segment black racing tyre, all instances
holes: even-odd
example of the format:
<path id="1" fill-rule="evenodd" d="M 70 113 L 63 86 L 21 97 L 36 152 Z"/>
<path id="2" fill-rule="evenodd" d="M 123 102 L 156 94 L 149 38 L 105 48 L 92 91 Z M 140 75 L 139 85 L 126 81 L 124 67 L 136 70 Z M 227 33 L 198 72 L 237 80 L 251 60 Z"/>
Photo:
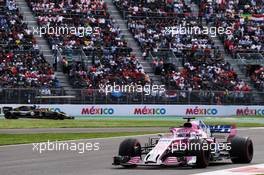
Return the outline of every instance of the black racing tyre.
<path id="1" fill-rule="evenodd" d="M 5 114 L 5 118 L 8 119 L 18 119 L 18 117 L 16 115 L 9 112 Z"/>
<path id="2" fill-rule="evenodd" d="M 46 117 L 46 113 L 45 112 L 41 112 L 42 119 L 43 118 L 45 118 Z"/>
<path id="3" fill-rule="evenodd" d="M 59 120 L 64 120 L 64 116 L 59 114 L 58 115 Z"/>
<path id="4" fill-rule="evenodd" d="M 64 117 L 62 115 L 55 113 L 54 115 L 56 120 L 64 120 Z"/>
<path id="5" fill-rule="evenodd" d="M 231 150 L 229 151 L 230 153 L 231 161 L 234 163 L 249 163 L 252 161 L 254 152 L 253 144 L 252 140 L 248 137 L 244 138 L 245 137 L 239 137 L 235 136 L 231 141 Z"/>
<path id="6" fill-rule="evenodd" d="M 41 119 L 41 112 L 34 112 L 34 116 L 32 117 L 39 119 Z"/>
<path id="7" fill-rule="evenodd" d="M 19 114 L 14 113 L 10 116 L 12 116 L 11 119 L 18 119 L 19 117 L 18 118 Z"/>
<path id="8" fill-rule="evenodd" d="M 6 112 L 8 113 L 5 113 L 4 117 L 7 119 L 11 119 L 12 118 L 12 114 L 10 112 Z"/>
<path id="9" fill-rule="evenodd" d="M 57 120 L 64 120 L 64 117 L 61 115 L 57 113 L 52 113 L 48 114 L 50 115 L 52 119 Z"/>
<path id="10" fill-rule="evenodd" d="M 53 113 L 49 114 L 47 115 L 49 115 L 51 119 L 58 120 L 59 120 L 59 116 L 57 114 Z"/>
<path id="11" fill-rule="evenodd" d="M 123 156 L 132 157 L 140 156 L 141 158 L 141 147 L 140 142 L 136 139 L 131 138 L 127 139 L 120 143 L 119 150 L 119 156 Z M 123 167 L 128 168 L 136 167 L 136 165 L 123 165 Z"/>
<path id="12" fill-rule="evenodd" d="M 195 145 L 194 144 L 198 145 L 198 144 L 201 146 L 191 146 L 190 155 L 195 156 L 196 156 L 196 162 L 194 166 L 192 167 L 197 168 L 205 168 L 209 165 L 210 157 L 210 150 L 204 150 L 203 147 L 204 144 L 209 144 L 204 140 L 193 140 L 188 144 L 193 145 L 191 144 Z M 209 145 L 208 146 L 209 148 Z"/>

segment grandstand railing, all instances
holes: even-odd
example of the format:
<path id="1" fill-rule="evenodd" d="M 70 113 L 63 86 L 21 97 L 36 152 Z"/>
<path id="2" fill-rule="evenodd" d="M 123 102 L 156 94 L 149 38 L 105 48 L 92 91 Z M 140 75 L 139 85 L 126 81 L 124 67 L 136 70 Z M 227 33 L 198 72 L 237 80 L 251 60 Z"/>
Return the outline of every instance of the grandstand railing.
<path id="1" fill-rule="evenodd" d="M 76 49 L 69 48 L 62 50 L 63 51 L 57 50 L 58 54 L 58 55 L 60 58 L 60 60 L 64 57 L 68 59 L 68 61 L 83 61 L 88 59 L 88 58 L 84 52 L 83 49 L 80 48 Z"/>
<path id="2" fill-rule="evenodd" d="M 151 61 L 155 59 L 162 60 L 168 63 L 171 63 L 177 66 L 180 66 L 182 62 L 182 58 L 176 57 L 174 53 L 175 52 L 173 52 L 170 50 L 166 50 L 162 51 L 160 50 L 157 52 L 152 52 L 150 53 L 150 57 Z"/>
<path id="3" fill-rule="evenodd" d="M 158 92 L 147 94 L 149 93 L 143 92 L 109 93 L 107 94 L 101 90 L 83 89 L 74 89 L 76 96 L 69 98 L 63 98 L 68 96 L 62 89 L 25 89 L 21 88 L 17 89 L 11 88 L 2 88 L 0 91 L 0 104 L 202 104 L 211 105 L 215 104 L 224 105 L 264 105 L 264 92 L 238 92 L 216 91 L 186 91 L 172 90 L 165 92 Z M 260 100 L 256 101 L 254 98 L 255 95 L 260 96 Z M 41 96 L 45 96 L 45 98 L 38 98 Z"/>
<path id="4" fill-rule="evenodd" d="M 257 65 L 264 66 L 264 59 L 263 55 L 262 55 L 259 53 L 237 53 L 236 56 L 237 59 L 232 59 L 231 61 L 236 63 L 240 69 L 240 70 L 246 74 L 247 72 L 248 66 L 251 65 Z"/>
<path id="5" fill-rule="evenodd" d="M 166 16 L 164 13 L 152 12 L 141 12 L 141 13 L 136 15 L 132 14 L 131 13 L 130 11 L 126 11 L 126 10 L 119 9 L 119 11 L 125 20 L 129 19 L 130 18 L 139 19 L 143 18 L 154 19 L 174 19 L 175 17 L 180 18 L 188 17 L 193 15 L 193 14 L 189 12 L 181 13 L 176 13 L 178 14 L 172 13 L 166 13 Z"/>
<path id="6" fill-rule="evenodd" d="M 56 89 L 44 88 L 38 88 L 40 89 L 34 88 L 0 88 L 0 104 L 23 104 L 27 104 L 36 103 L 36 97 L 39 96 L 43 95 L 54 96 L 61 96 L 65 95 L 65 91 L 61 88 Z"/>
<path id="7" fill-rule="evenodd" d="M 264 67 L 264 56 L 259 53 L 239 53 L 238 52 L 237 57 L 240 61 L 242 64 L 247 65 L 263 65 Z"/>

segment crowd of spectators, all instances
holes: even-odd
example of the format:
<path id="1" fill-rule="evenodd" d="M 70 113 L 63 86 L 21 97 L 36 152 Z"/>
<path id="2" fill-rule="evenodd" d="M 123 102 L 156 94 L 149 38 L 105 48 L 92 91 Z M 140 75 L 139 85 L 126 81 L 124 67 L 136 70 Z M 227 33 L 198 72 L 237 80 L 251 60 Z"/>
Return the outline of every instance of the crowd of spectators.
<path id="1" fill-rule="evenodd" d="M 238 79 L 237 75 L 231 67 L 229 63 L 224 60 L 222 55 L 218 53 L 210 53 L 210 50 L 200 49 L 196 49 L 191 51 L 186 52 L 184 56 L 183 68 L 180 70 L 175 69 L 171 69 L 165 68 L 168 66 L 162 66 L 164 65 L 163 61 L 158 61 L 154 60 L 153 64 L 161 70 L 161 75 L 163 75 L 164 82 L 170 87 L 176 88 L 178 90 L 192 91 L 193 90 L 203 90 L 228 91 L 249 92 L 251 89 L 245 82 Z"/>
<path id="2" fill-rule="evenodd" d="M 117 47 L 126 47 L 126 43 L 120 36 L 120 31 L 119 27 L 115 25 L 113 20 L 110 17 L 107 11 L 107 7 L 104 1 L 100 0 L 88 1 L 70 1 L 62 0 L 58 1 L 52 0 L 45 1 L 31 0 L 27 0 L 33 12 L 37 15 L 37 19 L 40 26 L 45 28 L 46 30 L 44 33 L 51 45 L 55 45 L 62 50 L 67 49 L 73 49 L 82 48 L 85 50 L 93 49 L 98 47 L 102 47 L 110 49 L 114 49 Z"/>
<path id="3" fill-rule="evenodd" d="M 82 88 L 99 89 L 101 85 L 105 86 L 106 85 L 110 85 L 117 84 L 122 85 L 137 84 L 142 85 L 149 84 L 151 81 L 148 75 L 144 73 L 142 66 L 134 55 L 130 56 L 114 56 L 110 58 L 106 58 L 99 61 L 96 61 L 94 65 L 89 69 L 81 62 L 76 62 L 68 63 L 67 59 L 63 59 L 64 71 L 69 73 L 70 78 L 74 81 L 72 82 L 76 88 Z"/>
<path id="4" fill-rule="evenodd" d="M 87 64 L 85 64 L 85 60 L 71 61 L 65 56 L 62 61 L 64 72 L 69 74 L 72 84 L 77 88 L 99 88 L 99 84 L 110 84 L 114 82 L 120 84 L 128 84 L 132 83 L 145 84 L 151 82 L 148 76 L 144 71 L 142 66 L 134 55 L 131 54 L 132 50 L 127 44 L 127 43 L 123 36 L 119 27 L 111 17 L 108 11 L 107 4 L 102 0 L 79 0 L 75 1 L 67 0 L 27 0 L 28 3 L 32 10 L 36 15 L 38 20 L 38 24 L 43 27 L 49 28 L 66 29 L 70 29 L 70 32 L 47 32 L 45 36 L 48 40 L 52 48 L 58 48 L 62 54 L 77 49 L 82 49 L 86 55 L 92 58 L 92 67 L 88 68 Z M 76 32 L 72 30 L 76 28 Z M 84 31 L 78 29 L 84 29 Z"/>
<path id="5" fill-rule="evenodd" d="M 33 88 L 31 87 L 38 88 L 59 88 L 59 82 L 55 77 L 54 73 L 52 69 L 42 56 L 29 52 L 14 53 L 11 51 L 5 51 L 7 52 L 0 51 L 0 59 L 1 63 L 0 68 L 0 86 L 7 88 Z"/>
<path id="6" fill-rule="evenodd" d="M 214 44 L 213 40 L 209 37 L 208 33 L 203 33 L 203 27 L 199 20 L 194 16 L 190 15 L 191 3 L 185 3 L 185 1 L 163 1 L 160 3 L 157 1 L 149 1 L 149 3 L 143 3 L 146 1 L 118 0 L 113 1 L 121 11 L 128 11 L 131 15 L 128 21 L 128 27 L 142 48 L 145 56 L 147 57 L 149 53 L 157 52 L 167 50 L 173 51 L 175 55 L 183 58 L 182 67 L 181 71 L 174 68 L 167 69 L 166 58 L 160 60 L 154 59 L 152 63 L 156 70 L 158 67 L 163 78 L 163 82 L 165 82 L 170 89 L 183 90 L 189 91 L 198 90 L 232 91 L 247 92 L 251 90 L 249 86 L 243 81 L 238 79 L 237 75 L 231 67 L 229 63 L 225 61 L 219 50 Z M 155 12 L 161 11 L 170 13 L 173 12 L 176 17 L 172 18 L 166 16 L 149 18 L 142 15 L 142 11 L 148 11 Z M 179 16 L 176 15 L 182 12 L 190 12 L 190 13 Z M 180 6 L 181 12 L 180 12 L 173 8 Z M 134 13 L 136 9 L 138 13 Z M 195 31 L 197 28 L 201 29 Z"/>
<path id="7" fill-rule="evenodd" d="M 263 0 L 225 0 L 219 1 L 199 0 L 198 3 L 200 6 L 200 11 L 204 16 L 207 22 L 217 27 L 231 28 L 230 33 L 224 34 L 220 36 L 224 43 L 225 49 L 233 55 L 234 55 L 238 52 L 264 52 L 264 4 Z"/>
<path id="8" fill-rule="evenodd" d="M 135 1 L 129 0 L 114 0 L 114 3 L 121 12 L 121 14 L 125 12 L 128 17 L 127 19 L 128 29 L 131 31 L 135 38 L 142 48 L 144 57 L 148 57 L 151 51 L 157 52 L 160 50 L 172 50 L 176 55 L 181 55 L 182 50 L 189 49 L 191 48 L 191 40 L 187 35 L 183 35 L 175 34 L 176 30 L 175 29 L 180 26 L 184 27 L 187 26 L 190 28 L 198 25 L 196 19 L 191 16 L 191 9 L 190 5 L 185 2 L 189 1 L 180 0 L 176 1 L 170 0 L 154 0 L 150 1 L 140 0 Z"/>
<path id="9" fill-rule="evenodd" d="M 114 3 L 120 11 L 124 12 L 125 15 L 131 17 L 131 16 L 138 17 L 142 16 L 149 17 L 172 17 L 186 15 L 190 15 L 191 11 L 191 8 L 184 2 L 188 2 L 188 0 L 187 1 L 183 0 L 176 0 L 178 1 L 172 0 L 113 0 Z"/>
<path id="10" fill-rule="evenodd" d="M 167 85 L 167 89 L 189 91 L 220 91 L 226 94 L 231 91 L 237 92 L 238 97 L 244 97 L 244 93 L 252 91 L 250 87 L 243 81 L 239 79 L 236 73 L 220 52 L 209 35 L 203 32 L 203 24 L 192 13 L 192 4 L 190 0 L 113 0 L 114 3 L 127 20 L 128 28 L 142 49 L 144 58 L 149 58 L 151 53 L 156 53 L 164 51 L 170 51 L 177 57 L 182 57 L 182 68 L 178 69 L 172 64 L 168 64 L 166 57 L 153 59 L 152 64 L 156 71 L 162 78 L 162 82 Z M 115 20 L 111 18 L 107 5 L 103 0 L 26 0 L 34 14 L 41 29 L 39 34 L 44 34 L 54 52 L 60 51 L 63 55 L 61 61 L 64 73 L 68 74 L 72 84 L 76 88 L 98 89 L 102 85 L 117 83 L 118 84 L 144 85 L 153 83 L 144 70 L 138 59 L 132 52 Z M 49 88 L 60 87 L 59 83 L 54 74 L 53 70 L 39 52 L 39 47 L 31 32 L 23 21 L 23 17 L 19 12 L 14 0 L 5 0 L 5 12 L 0 14 L 0 87 L 46 87 L 43 94 L 50 94 Z M 220 36 L 223 40 L 225 47 L 229 52 L 246 51 L 260 52 L 264 51 L 263 42 L 263 23 L 263 0 L 226 0 L 221 1 L 197 0 L 200 6 L 200 14 L 204 15 L 206 22 L 219 27 L 231 27 L 231 35 L 224 35 Z M 88 67 L 85 60 L 71 60 L 64 54 L 76 50 L 83 50 L 86 55 L 92 57 L 92 66 Z M 259 88 L 263 89 L 264 68 L 260 67 L 250 76 Z M 221 96 L 215 96 L 215 103 L 221 104 Z M 179 33 L 183 27 L 184 31 Z"/>
<path id="11" fill-rule="evenodd" d="M 23 22 L 23 18 L 18 9 L 14 0 L 6 0 L 0 15 L 0 87 L 3 88 L 56 88 L 60 87 L 59 83 L 54 74 L 53 70 L 41 54 L 39 53 L 38 46 L 34 37 L 33 36 L 32 31 L 28 29 L 27 25 Z"/>
<path id="12" fill-rule="evenodd" d="M 174 18 L 172 19 L 168 18 L 150 19 L 144 18 L 146 19 L 136 19 L 130 18 L 128 21 L 128 27 L 133 34 L 135 39 L 136 39 L 143 49 L 144 55 L 148 56 L 149 52 L 154 52 L 170 50 L 170 51 L 174 52 L 175 55 L 179 57 L 183 56 L 184 52 L 191 50 L 193 46 L 206 49 L 210 49 L 214 48 L 214 44 L 211 39 L 208 35 L 203 33 L 203 28 L 200 23 L 198 23 L 195 17 L 185 17 L 183 18 Z"/>

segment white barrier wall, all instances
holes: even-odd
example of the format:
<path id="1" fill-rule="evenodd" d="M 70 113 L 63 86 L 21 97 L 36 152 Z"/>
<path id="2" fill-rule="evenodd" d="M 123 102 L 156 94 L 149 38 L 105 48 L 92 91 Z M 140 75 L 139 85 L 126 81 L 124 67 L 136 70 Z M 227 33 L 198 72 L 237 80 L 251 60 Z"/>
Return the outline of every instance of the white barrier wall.
<path id="1" fill-rule="evenodd" d="M 48 108 L 53 111 L 61 111 L 66 113 L 71 116 L 264 116 L 264 106 L 228 106 L 206 105 L 74 105 L 66 104 L 64 105 L 36 105 L 42 108 Z M 22 106 L 21 104 L 17 104 L 1 105 L 0 103 L 0 115 L 3 115 L 3 110 L 1 109 L 5 106 L 15 107 Z"/>

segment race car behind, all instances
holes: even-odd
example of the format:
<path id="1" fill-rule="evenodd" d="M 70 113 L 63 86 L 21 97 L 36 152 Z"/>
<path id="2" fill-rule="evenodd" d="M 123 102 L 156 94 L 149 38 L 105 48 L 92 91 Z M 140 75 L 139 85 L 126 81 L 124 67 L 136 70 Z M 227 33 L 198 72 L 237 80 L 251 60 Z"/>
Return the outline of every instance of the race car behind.
<path id="1" fill-rule="evenodd" d="M 47 108 L 41 108 L 34 105 L 35 106 L 20 106 L 15 108 L 11 107 L 3 107 L 3 112 L 6 119 L 12 119 L 25 118 L 44 119 L 52 119 L 59 120 L 70 119 L 74 119 L 74 117 L 70 117 L 63 112 L 53 111 Z"/>

